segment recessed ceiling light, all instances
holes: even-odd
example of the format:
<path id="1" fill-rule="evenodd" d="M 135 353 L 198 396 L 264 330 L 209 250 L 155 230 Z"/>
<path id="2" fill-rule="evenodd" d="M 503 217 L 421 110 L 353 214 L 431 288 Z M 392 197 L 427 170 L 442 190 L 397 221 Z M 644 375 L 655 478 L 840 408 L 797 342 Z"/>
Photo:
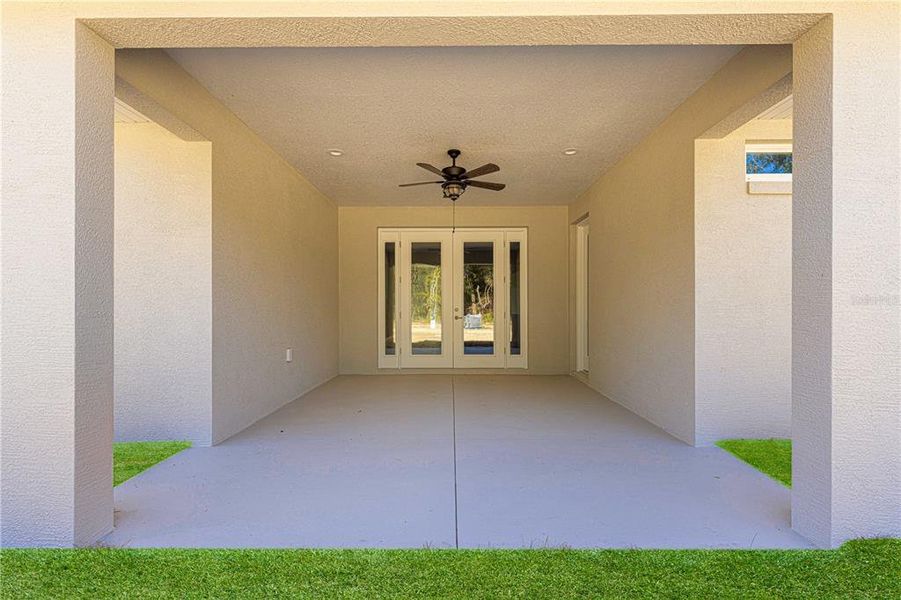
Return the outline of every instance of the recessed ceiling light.
<path id="1" fill-rule="evenodd" d="M 343 151 L 339 149 L 331 149 L 327 151 L 329 155 L 335 157 L 339 157 L 343 155 Z"/>
<path id="2" fill-rule="evenodd" d="M 571 156 L 577 154 L 578 150 L 575 148 L 567 148 L 563 150 L 563 154 L 569 156 Z"/>

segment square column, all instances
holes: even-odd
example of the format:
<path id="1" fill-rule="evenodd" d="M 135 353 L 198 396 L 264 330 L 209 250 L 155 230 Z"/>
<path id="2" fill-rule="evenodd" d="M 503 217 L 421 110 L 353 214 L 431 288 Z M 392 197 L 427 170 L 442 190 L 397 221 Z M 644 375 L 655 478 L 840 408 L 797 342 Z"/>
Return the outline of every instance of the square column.
<path id="1" fill-rule="evenodd" d="M 899 179 L 901 104 L 899 12 L 895 3 L 856 7 L 837 8 L 835 15 L 823 19 L 794 43 L 794 98 L 795 156 L 793 224 L 793 286 L 792 435 L 794 443 L 792 509 L 792 527 L 822 547 L 834 547 L 853 537 L 901 536 L 901 306 L 899 302 L 901 259 L 901 185 Z"/>
<path id="2" fill-rule="evenodd" d="M 70 546 L 90 544 L 112 529 L 113 283 L 113 135 L 114 49 L 76 19 L 69 6 L 19 4 L 2 7 L 2 158 L 2 339 L 0 403 L 0 543 L 4 546 Z"/>

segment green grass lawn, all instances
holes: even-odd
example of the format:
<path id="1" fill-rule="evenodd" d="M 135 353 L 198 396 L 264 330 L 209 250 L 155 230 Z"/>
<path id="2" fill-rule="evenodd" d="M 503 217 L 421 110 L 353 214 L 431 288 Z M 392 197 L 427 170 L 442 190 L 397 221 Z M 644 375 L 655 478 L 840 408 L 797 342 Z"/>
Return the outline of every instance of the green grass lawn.
<path id="1" fill-rule="evenodd" d="M 717 445 L 759 470 L 787 486 L 791 488 L 791 470 L 792 448 L 790 439 L 733 439 L 718 441 Z"/>
<path id="2" fill-rule="evenodd" d="M 115 443 L 113 449 L 113 486 L 118 485 L 143 471 L 173 455 L 191 446 L 190 442 L 174 441 L 145 441 L 143 442 L 127 442 Z"/>
<path id="3" fill-rule="evenodd" d="M 526 550 L 379 550 L 151 549 L 5 550 L 0 553 L 0 599 L 61 598 L 354 598 L 369 599 L 472 598 L 717 598 L 901 598 L 901 540 L 857 540 L 837 550 L 582 550 L 558 549 Z M 719 445 L 789 486 L 791 448 L 788 440 L 729 440 Z M 144 442 L 115 445 L 115 480 L 117 484 L 190 445 L 182 442 Z"/>
<path id="4" fill-rule="evenodd" d="M 760 551 L 558 550 L 172 550 L 85 549 L 81 550 L 5 550 L 0 557 L 3 598 L 357 598 L 371 600 L 385 598 L 545 598 L 557 600 L 573 598 L 901 598 L 901 540 L 870 540 L 852 542 L 837 550 Z"/>

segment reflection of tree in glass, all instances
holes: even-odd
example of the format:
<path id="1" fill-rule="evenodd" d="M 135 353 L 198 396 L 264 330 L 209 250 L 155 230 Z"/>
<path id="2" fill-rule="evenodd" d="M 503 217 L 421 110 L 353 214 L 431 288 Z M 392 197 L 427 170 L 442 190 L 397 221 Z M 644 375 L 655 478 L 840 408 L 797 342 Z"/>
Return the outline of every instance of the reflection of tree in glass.
<path id="1" fill-rule="evenodd" d="M 411 280 L 413 301 L 412 314 L 414 320 L 428 320 L 437 319 L 441 309 L 441 271 L 440 266 L 421 264 L 413 264 L 412 269 L 412 275 Z"/>
<path id="2" fill-rule="evenodd" d="M 464 267 L 464 296 L 468 301 L 468 314 L 483 314 L 483 321 L 493 322 L 493 267 L 489 265 L 479 265 L 469 264 Z"/>
<path id="3" fill-rule="evenodd" d="M 792 153 L 750 152 L 746 154 L 746 174 L 788 174 L 792 173 Z"/>

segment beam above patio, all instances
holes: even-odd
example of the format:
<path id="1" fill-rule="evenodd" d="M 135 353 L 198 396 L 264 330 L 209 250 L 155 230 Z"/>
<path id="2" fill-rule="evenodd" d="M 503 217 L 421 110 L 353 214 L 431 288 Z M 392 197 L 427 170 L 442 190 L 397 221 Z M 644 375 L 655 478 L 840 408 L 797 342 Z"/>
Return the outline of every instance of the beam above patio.
<path id="1" fill-rule="evenodd" d="M 387 17 L 383 16 L 325 17 L 293 16 L 192 18 L 188 16 L 118 18 L 86 18 L 81 21 L 118 48 L 225 47 L 359 47 L 434 46 L 438 47 L 567 45 L 752 44 L 790 44 L 823 17 L 823 13 L 786 14 L 659 15 L 647 14 L 556 15 L 540 16 L 447 16 Z"/>

